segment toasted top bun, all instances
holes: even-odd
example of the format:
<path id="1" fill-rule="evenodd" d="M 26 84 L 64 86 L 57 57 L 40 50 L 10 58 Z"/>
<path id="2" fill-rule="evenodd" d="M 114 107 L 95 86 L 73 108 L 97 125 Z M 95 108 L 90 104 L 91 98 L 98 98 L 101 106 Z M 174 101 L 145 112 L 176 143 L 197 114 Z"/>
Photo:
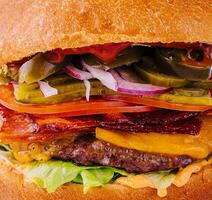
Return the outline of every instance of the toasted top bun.
<path id="1" fill-rule="evenodd" d="M 0 199 L 17 200 L 70 200 L 132 200 L 197 200 L 212 200 L 212 166 L 208 166 L 204 168 L 198 174 L 193 174 L 189 181 L 185 186 L 178 188 L 174 186 L 169 187 L 167 196 L 161 199 L 157 194 L 155 189 L 147 188 L 138 189 L 134 189 L 119 185 L 113 184 L 108 185 L 104 187 L 95 188 L 90 190 L 87 194 L 83 194 L 82 185 L 78 184 L 73 184 L 61 186 L 56 192 L 49 194 L 43 189 L 38 188 L 35 184 L 25 182 L 21 174 L 17 174 L 15 170 L 7 165 L 7 163 L 1 160 L 0 165 Z"/>
<path id="2" fill-rule="evenodd" d="M 179 42 L 212 42 L 212 7 L 211 0 L 103 0 L 67 0 L 63 1 L 59 0 L 29 0 L 25 1 L 9 0 L 0 0 L 0 9 L 0 66 L 9 62 L 15 61 L 34 54 L 38 52 L 43 52 L 57 48 L 75 48 L 97 44 L 125 42 L 144 43 L 160 42 L 164 43 Z"/>

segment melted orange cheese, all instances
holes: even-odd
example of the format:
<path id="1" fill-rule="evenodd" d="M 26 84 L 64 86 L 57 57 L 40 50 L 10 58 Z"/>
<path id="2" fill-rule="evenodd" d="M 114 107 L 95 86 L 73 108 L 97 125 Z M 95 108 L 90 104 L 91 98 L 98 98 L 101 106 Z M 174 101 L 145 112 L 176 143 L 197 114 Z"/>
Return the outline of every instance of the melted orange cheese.
<path id="1" fill-rule="evenodd" d="M 198 173 L 204 166 L 211 165 L 212 163 L 212 157 L 211 159 L 202 161 L 203 162 L 194 163 L 189 165 L 185 168 L 179 171 L 177 174 L 173 183 L 175 186 L 180 187 L 184 186 L 189 180 L 192 174 L 194 173 Z"/>
<path id="2" fill-rule="evenodd" d="M 136 189 L 148 187 L 157 189 L 157 192 L 158 196 L 163 197 L 167 195 L 167 188 L 163 189 L 156 188 L 158 187 L 154 185 L 154 184 L 148 177 L 143 174 L 141 174 L 139 175 L 127 177 L 121 177 L 116 180 L 115 183 L 126 186 Z M 192 174 L 201 171 L 201 170 L 204 166 L 211 165 L 212 163 L 212 159 L 211 159 L 207 161 L 205 160 L 201 162 L 195 163 L 192 164 L 183 169 L 180 170 L 176 175 L 174 180 L 172 184 L 173 184 L 178 187 L 181 187 L 185 185 L 189 180 Z"/>
<path id="3" fill-rule="evenodd" d="M 212 135 L 210 132 L 212 129 L 212 117 L 206 117 L 203 121 L 202 127 L 199 136 L 194 136 L 186 134 L 171 134 L 149 133 L 148 134 L 142 133 L 133 133 L 121 132 L 117 131 L 105 130 L 101 128 L 96 128 L 96 136 L 97 138 L 121 147 L 132 149 L 135 149 L 141 151 L 153 153 L 159 153 L 175 155 L 187 155 L 199 159 L 207 157 L 211 153 L 212 149 Z"/>

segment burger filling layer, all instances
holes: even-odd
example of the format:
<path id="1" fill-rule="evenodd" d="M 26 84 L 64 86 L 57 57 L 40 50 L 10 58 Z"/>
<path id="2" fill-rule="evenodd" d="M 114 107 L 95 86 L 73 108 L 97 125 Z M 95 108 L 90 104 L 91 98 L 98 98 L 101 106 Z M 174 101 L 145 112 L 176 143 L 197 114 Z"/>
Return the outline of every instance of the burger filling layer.
<path id="1" fill-rule="evenodd" d="M 207 44 L 178 45 L 174 44 L 152 44 L 147 47 L 142 44 L 136 45 L 128 43 L 108 44 L 75 49 L 57 49 L 47 52 L 34 55 L 17 62 L 9 63 L 1 68 L 0 75 L 1 84 L 0 89 L 0 119 L 1 123 L 0 138 L 2 145 L 1 155 L 8 159 L 15 168 L 24 174 L 26 181 L 35 183 L 49 192 L 53 192 L 62 185 L 73 182 L 83 184 L 85 193 L 91 188 L 114 182 L 135 188 L 144 187 L 157 188 L 160 196 L 164 196 L 166 188 L 173 184 L 180 186 L 187 181 L 196 168 L 211 164 L 212 135 L 210 131 L 212 127 L 212 118 L 209 116 L 212 108 L 212 100 L 210 90 L 212 89 L 211 72 L 212 61 L 211 56 L 211 45 Z"/>

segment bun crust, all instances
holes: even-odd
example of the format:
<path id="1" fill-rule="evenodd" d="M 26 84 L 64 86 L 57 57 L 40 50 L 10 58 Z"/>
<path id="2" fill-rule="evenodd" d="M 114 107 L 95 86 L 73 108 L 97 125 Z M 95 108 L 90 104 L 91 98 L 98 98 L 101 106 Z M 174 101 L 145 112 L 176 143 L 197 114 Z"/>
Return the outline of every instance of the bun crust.
<path id="1" fill-rule="evenodd" d="M 67 0 L 63 1 L 59 0 L 29 0 L 25 1 L 9 0 L 0 0 L 0 6 L 1 10 L 0 15 L 0 66 L 7 63 L 32 55 L 38 52 L 45 52 L 57 48 L 74 48 L 98 44 L 117 42 L 151 43 L 156 42 L 168 43 L 173 42 L 212 42 L 212 7 L 211 0 L 126 0 Z"/>
<path id="2" fill-rule="evenodd" d="M 104 200 L 108 199 L 111 200 L 127 200 L 131 199 L 136 200 L 161 200 L 161 198 L 157 196 L 155 189 L 148 188 L 140 189 L 134 189 L 118 185 L 112 184 L 104 187 L 98 188 L 93 189 L 86 194 L 83 195 L 82 186 L 77 184 L 72 184 L 60 187 L 55 193 L 49 194 L 44 190 L 39 188 L 35 185 L 31 183 L 24 182 L 22 175 L 18 174 L 13 168 L 9 167 L 5 162 L 1 161 L 0 164 L 0 200 L 8 199 L 9 200 L 28 200 L 32 199 L 43 200 Z M 172 185 L 168 190 L 168 194 L 163 200 L 212 200 L 212 166 L 206 166 L 202 171 L 197 174 L 192 175 L 189 182 L 185 186 L 178 188 Z"/>

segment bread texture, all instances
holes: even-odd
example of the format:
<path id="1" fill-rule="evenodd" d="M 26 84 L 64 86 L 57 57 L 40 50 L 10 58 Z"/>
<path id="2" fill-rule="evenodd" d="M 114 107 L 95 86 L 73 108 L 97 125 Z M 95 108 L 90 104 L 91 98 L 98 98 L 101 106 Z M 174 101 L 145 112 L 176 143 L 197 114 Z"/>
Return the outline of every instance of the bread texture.
<path id="1" fill-rule="evenodd" d="M 14 169 L 3 161 L 0 161 L 0 200 L 6 200 L 4 199 L 13 200 L 71 200 L 125 200 L 131 200 L 129 199 L 138 200 L 192 200 L 212 200 L 212 166 L 208 166 L 204 168 L 197 174 L 193 174 L 189 182 L 185 186 L 178 188 L 174 186 L 169 187 L 167 196 L 161 199 L 157 194 L 155 189 L 148 188 L 138 189 L 134 189 L 119 185 L 113 184 L 108 185 L 104 187 L 101 187 L 90 190 L 87 194 L 83 194 L 82 185 L 78 184 L 73 184 L 65 185 L 59 188 L 56 192 L 49 194 L 43 189 L 38 188 L 35 184 L 25 182 L 22 175 L 17 173 Z"/>
<path id="2" fill-rule="evenodd" d="M 161 43 L 182 42 L 188 43 L 197 42 L 212 42 L 212 7 L 211 0 L 115 0 L 26 0 L 0 0 L 0 7 L 0 66 L 7 63 L 32 55 L 38 52 L 45 52 L 57 48 L 74 48 L 88 46 L 96 44 L 127 42 L 142 43 L 163 42 Z"/>

